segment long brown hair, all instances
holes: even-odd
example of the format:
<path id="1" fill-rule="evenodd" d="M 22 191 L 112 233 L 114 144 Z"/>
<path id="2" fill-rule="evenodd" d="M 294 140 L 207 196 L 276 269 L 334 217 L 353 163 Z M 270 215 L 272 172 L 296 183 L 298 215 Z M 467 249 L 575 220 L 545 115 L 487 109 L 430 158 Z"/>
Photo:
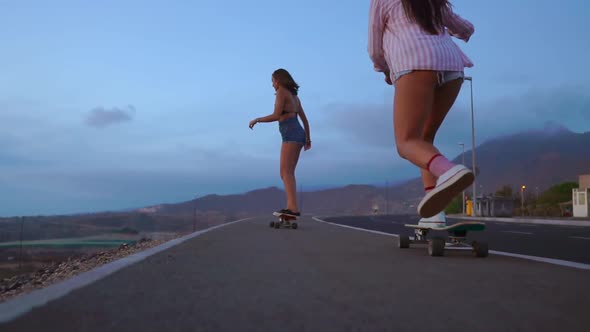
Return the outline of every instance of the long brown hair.
<path id="1" fill-rule="evenodd" d="M 443 18 L 445 11 L 450 10 L 452 6 L 448 0 L 401 0 L 403 7 L 408 18 L 418 24 L 427 32 L 434 35 L 439 34 L 444 27 Z"/>
<path id="2" fill-rule="evenodd" d="M 283 87 L 290 91 L 293 95 L 297 95 L 299 87 L 299 86 L 294 80 L 290 73 L 286 70 L 282 68 L 278 68 L 280 69 L 275 70 L 272 75 L 277 82 Z"/>

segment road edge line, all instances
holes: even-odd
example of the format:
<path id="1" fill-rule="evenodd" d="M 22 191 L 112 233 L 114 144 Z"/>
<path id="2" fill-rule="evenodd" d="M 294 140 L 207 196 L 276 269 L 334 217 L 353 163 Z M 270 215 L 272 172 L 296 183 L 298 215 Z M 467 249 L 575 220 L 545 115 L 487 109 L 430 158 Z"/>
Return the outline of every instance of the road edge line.
<path id="1" fill-rule="evenodd" d="M 153 255 L 178 245 L 186 241 L 211 231 L 253 218 L 244 218 L 208 228 L 188 234 L 182 237 L 171 240 L 157 246 L 108 263 L 46 287 L 34 290 L 30 292 L 16 297 L 0 304 L 0 323 L 7 323 L 27 313 L 33 309 L 44 305 L 51 301 L 57 300 L 75 290 L 91 284 L 112 274 L 126 267 L 139 262 Z"/>
<path id="2" fill-rule="evenodd" d="M 498 255 L 535 261 L 549 264 L 568 267 L 580 269 L 585 270 L 590 270 L 590 264 L 581 263 L 558 259 L 527 255 L 506 252 L 493 250 L 489 250 L 489 254 L 490 253 Z M 334 223 L 323 220 L 318 217 L 313 217 L 314 220 L 320 222 L 346 228 L 372 233 L 394 237 L 399 237 L 399 234 L 393 234 L 377 231 L 370 230 L 351 226 Z"/>

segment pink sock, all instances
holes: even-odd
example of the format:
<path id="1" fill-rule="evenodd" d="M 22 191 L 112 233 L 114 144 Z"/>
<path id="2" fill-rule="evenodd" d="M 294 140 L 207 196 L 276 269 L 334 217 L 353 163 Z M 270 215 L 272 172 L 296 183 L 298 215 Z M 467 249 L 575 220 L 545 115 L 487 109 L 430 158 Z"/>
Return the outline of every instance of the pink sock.
<path id="1" fill-rule="evenodd" d="M 439 177 L 443 174 L 450 169 L 456 165 L 452 163 L 442 155 L 440 154 L 435 154 L 430 160 L 427 165 L 427 170 L 434 175 L 434 176 Z"/>

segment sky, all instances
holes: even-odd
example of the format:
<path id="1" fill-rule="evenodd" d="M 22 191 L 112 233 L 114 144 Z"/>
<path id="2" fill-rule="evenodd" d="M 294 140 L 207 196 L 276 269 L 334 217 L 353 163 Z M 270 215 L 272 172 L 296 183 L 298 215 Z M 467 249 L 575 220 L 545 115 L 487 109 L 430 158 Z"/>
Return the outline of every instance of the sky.
<path id="1" fill-rule="evenodd" d="M 277 123 L 259 123 L 252 131 L 248 127 L 249 120 L 273 113 L 274 97 L 270 74 L 279 67 L 289 70 L 300 86 L 300 99 L 310 122 L 313 149 L 302 152 L 296 174 L 299 188 L 307 190 L 352 184 L 390 184 L 416 177 L 419 170 L 397 155 L 393 134 L 393 88 L 385 84 L 381 73 L 374 72 L 367 50 L 369 1 L 330 0 L 268 1 L 219 0 L 167 1 L 0 1 L 0 216 L 49 215 L 124 209 L 184 201 L 209 194 L 235 194 L 271 186 L 283 187 L 279 175 L 280 136 Z M 476 146 L 492 138 L 524 130 L 545 128 L 548 124 L 561 125 L 580 133 L 590 131 L 590 51 L 588 17 L 590 5 L 586 0 L 518 0 L 478 1 L 454 0 L 454 11 L 474 24 L 476 30 L 469 43 L 454 40 L 476 65 L 465 72 L 473 78 L 474 117 Z M 460 141 L 471 150 L 470 88 L 467 80 L 454 106 L 438 134 L 436 146 L 451 159 L 461 154 Z"/>

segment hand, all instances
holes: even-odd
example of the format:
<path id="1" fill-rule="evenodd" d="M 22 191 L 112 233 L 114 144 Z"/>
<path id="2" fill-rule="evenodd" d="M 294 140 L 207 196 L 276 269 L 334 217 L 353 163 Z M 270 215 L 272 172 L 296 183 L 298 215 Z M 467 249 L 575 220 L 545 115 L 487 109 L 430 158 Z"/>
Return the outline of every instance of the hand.
<path id="1" fill-rule="evenodd" d="M 304 151 L 306 151 L 310 149 L 311 147 L 311 142 L 309 139 L 304 146 Z"/>
<path id="2" fill-rule="evenodd" d="M 466 42 L 468 42 L 470 38 L 470 36 L 468 36 L 464 38 L 462 38 L 453 32 L 451 29 L 447 28 L 447 32 L 450 33 L 448 34 L 454 37 L 462 40 Z"/>
<path id="3" fill-rule="evenodd" d="M 258 118 L 255 119 L 250 121 L 249 126 L 250 129 L 253 129 L 254 125 L 258 123 Z"/>
<path id="4" fill-rule="evenodd" d="M 386 72 L 384 73 L 385 77 L 385 82 L 389 85 L 393 85 L 392 80 L 391 82 L 390 73 L 388 72 Z"/>

